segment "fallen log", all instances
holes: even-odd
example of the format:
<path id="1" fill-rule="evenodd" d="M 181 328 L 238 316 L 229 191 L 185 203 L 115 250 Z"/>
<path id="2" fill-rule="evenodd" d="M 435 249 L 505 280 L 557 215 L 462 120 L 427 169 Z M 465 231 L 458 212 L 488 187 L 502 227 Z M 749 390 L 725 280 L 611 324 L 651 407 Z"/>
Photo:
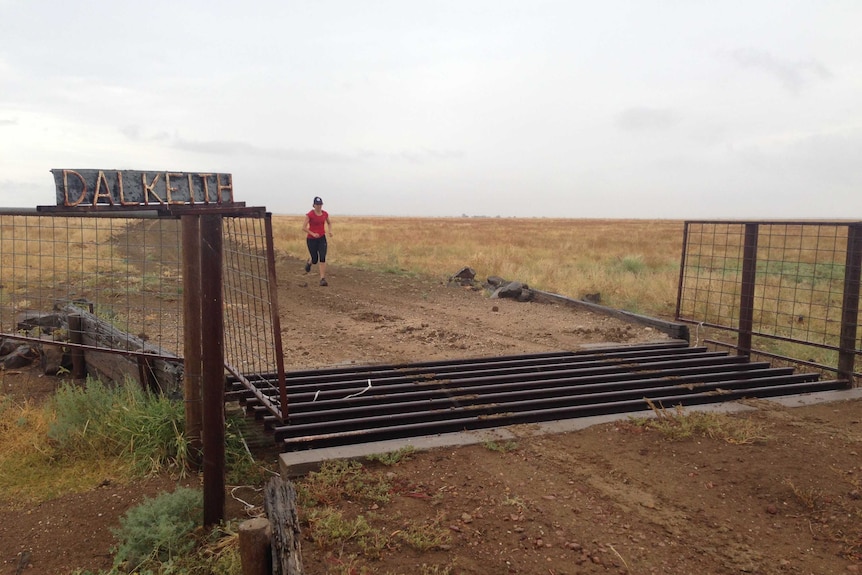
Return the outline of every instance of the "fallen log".
<path id="1" fill-rule="evenodd" d="M 77 306 L 70 304 L 63 307 L 62 311 L 68 318 L 80 317 L 80 343 L 87 347 L 127 351 L 152 355 L 153 357 L 137 355 L 131 356 L 118 353 L 93 351 L 87 350 L 85 354 L 86 369 L 89 374 L 110 381 L 123 381 L 127 378 L 132 378 L 145 388 L 171 395 L 181 395 L 183 366 L 177 361 L 169 361 L 163 358 L 178 358 L 174 354 L 158 346 L 153 345 L 136 336 L 118 329 L 108 322 Z"/>

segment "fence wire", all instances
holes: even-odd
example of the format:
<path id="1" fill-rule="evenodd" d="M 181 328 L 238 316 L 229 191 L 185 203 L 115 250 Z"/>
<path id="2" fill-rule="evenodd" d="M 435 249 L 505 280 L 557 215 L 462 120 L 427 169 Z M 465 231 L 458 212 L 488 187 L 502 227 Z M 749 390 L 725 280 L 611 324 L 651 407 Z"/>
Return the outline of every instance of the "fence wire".
<path id="1" fill-rule="evenodd" d="M 24 314 L 52 314 L 69 305 L 77 306 L 96 315 L 127 335 L 125 341 L 117 341 L 113 347 L 117 349 L 134 349 L 133 338 L 144 340 L 168 356 L 180 356 L 182 352 L 182 283 L 179 228 L 177 220 L 165 220 L 142 214 L 132 217 L 78 217 L 46 216 L 22 211 L 17 213 L 0 213 L 0 325 L 4 336 L 27 336 L 18 325 Z"/>
<path id="2" fill-rule="evenodd" d="M 163 358 L 180 365 L 184 356 L 183 313 L 182 224 L 179 219 L 154 212 L 52 214 L 48 215 L 32 210 L 0 210 L 0 338 L 40 343 L 59 342 L 68 347 L 68 326 L 59 326 L 53 317 L 74 306 L 109 324 L 119 336 L 96 346 L 102 349 Z M 226 216 L 223 220 L 224 276 L 225 362 L 243 375 L 269 382 L 282 364 L 275 289 L 270 218 L 266 217 Z"/>
<path id="3" fill-rule="evenodd" d="M 247 385 L 255 389 L 270 388 L 283 391 L 284 369 L 280 328 L 275 287 L 268 278 L 274 277 L 274 258 L 270 215 L 265 218 L 224 218 L 223 223 L 225 344 L 225 357 L 230 371 Z M 274 413 L 280 416 L 282 411 L 281 403 L 286 400 L 284 393 L 256 393 L 259 399 Z"/>
<path id="4" fill-rule="evenodd" d="M 861 318 L 858 309 L 858 285 L 848 285 L 848 241 L 850 224 L 813 222 L 686 222 L 677 311 L 678 320 L 696 324 L 695 339 L 714 339 L 735 347 L 734 334 L 748 329 L 745 319 L 751 319 L 752 350 L 776 357 L 795 359 L 821 367 L 836 368 L 841 342 L 846 289 L 856 290 L 855 311 L 850 319 L 856 326 Z M 746 289 L 749 289 L 750 317 L 746 317 Z M 745 255 L 747 232 L 750 255 Z M 858 337 L 853 347 L 859 352 Z M 746 268 L 752 276 L 746 277 Z"/>

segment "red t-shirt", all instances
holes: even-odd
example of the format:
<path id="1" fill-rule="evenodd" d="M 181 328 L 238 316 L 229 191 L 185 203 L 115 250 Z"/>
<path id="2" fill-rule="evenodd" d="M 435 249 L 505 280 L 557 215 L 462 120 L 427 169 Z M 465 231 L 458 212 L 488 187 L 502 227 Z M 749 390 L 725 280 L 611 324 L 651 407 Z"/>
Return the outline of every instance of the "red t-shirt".
<path id="1" fill-rule="evenodd" d="M 325 210 L 321 210 L 321 214 L 317 215 L 313 209 L 306 214 L 309 220 L 309 231 L 318 234 L 322 237 L 325 233 L 325 223 L 328 218 L 328 214 Z M 309 233 L 308 238 L 314 238 Z"/>

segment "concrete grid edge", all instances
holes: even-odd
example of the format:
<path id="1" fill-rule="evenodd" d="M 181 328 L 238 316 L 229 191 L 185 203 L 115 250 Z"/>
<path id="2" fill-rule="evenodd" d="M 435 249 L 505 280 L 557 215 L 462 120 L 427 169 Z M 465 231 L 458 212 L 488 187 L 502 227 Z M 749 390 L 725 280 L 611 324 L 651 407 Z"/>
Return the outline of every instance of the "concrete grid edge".
<path id="1" fill-rule="evenodd" d="M 378 454 L 392 453 L 410 447 L 417 451 L 468 446 L 494 441 L 507 441 L 522 438 L 571 432 L 598 425 L 635 417 L 651 417 L 655 415 L 651 409 L 639 411 L 611 414 L 485 429 L 366 443 L 283 453 L 279 455 L 279 469 L 282 477 L 295 478 L 319 469 L 322 463 L 329 460 L 355 460 Z M 786 408 L 801 407 L 825 403 L 862 399 L 862 387 L 853 389 L 784 396 L 756 401 L 781 405 Z M 683 411 L 700 412 L 734 413 L 758 410 L 755 405 L 734 401 L 728 402 L 683 407 Z"/>

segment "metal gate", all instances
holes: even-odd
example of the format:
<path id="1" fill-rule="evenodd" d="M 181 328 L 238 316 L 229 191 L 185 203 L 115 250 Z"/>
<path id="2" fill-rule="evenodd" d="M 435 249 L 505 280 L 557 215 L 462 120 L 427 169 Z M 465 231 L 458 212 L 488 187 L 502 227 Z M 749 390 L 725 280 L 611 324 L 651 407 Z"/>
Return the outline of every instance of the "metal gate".
<path id="1" fill-rule="evenodd" d="M 695 325 L 694 340 L 734 351 L 740 355 L 769 358 L 774 361 L 813 369 L 837 376 L 852 386 L 860 376 L 854 364 L 861 352 L 857 332 L 860 316 L 860 263 L 862 259 L 862 222 L 689 221 L 685 223 L 676 316 L 677 320 Z"/>

